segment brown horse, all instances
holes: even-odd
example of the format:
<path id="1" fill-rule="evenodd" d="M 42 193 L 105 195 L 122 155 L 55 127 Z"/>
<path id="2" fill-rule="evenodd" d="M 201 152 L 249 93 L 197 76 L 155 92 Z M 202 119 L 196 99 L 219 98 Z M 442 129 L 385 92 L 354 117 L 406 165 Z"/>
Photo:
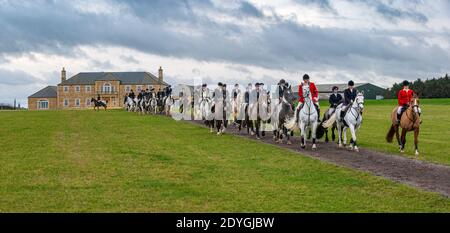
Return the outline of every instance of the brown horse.
<path id="1" fill-rule="evenodd" d="M 388 133 L 387 134 L 386 139 L 388 143 L 392 143 L 394 134 L 396 135 L 397 141 L 399 145 L 400 151 L 403 154 L 406 142 L 406 133 L 410 131 L 414 131 L 415 155 L 417 157 L 419 156 L 418 145 L 418 141 L 421 119 L 420 121 L 419 108 L 419 98 L 415 94 L 409 104 L 409 106 L 403 113 L 400 120 L 400 125 L 398 125 L 397 116 L 397 109 L 402 106 L 398 106 L 392 111 L 391 116 L 392 124 Z M 399 135 L 399 127 L 402 127 L 401 138 Z"/>

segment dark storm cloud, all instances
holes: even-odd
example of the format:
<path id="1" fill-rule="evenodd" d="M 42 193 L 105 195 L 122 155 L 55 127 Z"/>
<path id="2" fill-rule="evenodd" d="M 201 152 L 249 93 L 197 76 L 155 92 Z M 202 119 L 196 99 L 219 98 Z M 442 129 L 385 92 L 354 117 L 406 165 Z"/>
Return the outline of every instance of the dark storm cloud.
<path id="1" fill-rule="evenodd" d="M 25 53 L 32 51 L 76 56 L 76 47 L 82 45 L 101 46 L 105 45 L 129 47 L 147 53 L 180 58 L 191 58 L 202 61 L 211 61 L 226 62 L 292 71 L 303 70 L 321 71 L 343 69 L 355 72 L 375 71 L 383 75 L 398 76 L 424 74 L 449 70 L 450 59 L 448 51 L 440 47 L 423 44 L 423 35 L 415 33 L 398 31 L 385 31 L 327 28 L 302 25 L 296 22 L 278 17 L 266 18 L 257 7 L 246 1 L 240 1 L 237 9 L 222 8 L 209 1 L 161 1 L 121 1 L 111 0 L 106 2 L 112 7 L 123 10 L 117 14 L 100 14 L 81 11 L 66 1 L 49 1 L 39 0 L 27 2 L 7 1 L 0 2 L 0 25 L 2 32 L 0 39 L 0 54 Z M 397 9 L 377 1 L 368 4 L 387 18 L 405 18 L 423 22 L 428 19 L 425 15 L 415 12 Z M 270 22 L 257 30 L 250 26 L 245 27 L 233 22 L 220 22 L 197 12 L 209 12 L 213 15 L 219 13 L 234 16 L 257 18 L 263 22 Z M 334 10 L 330 1 L 297 0 L 299 4 L 314 4 L 322 8 Z M 392 35 L 408 39 L 410 45 L 400 45 L 393 42 Z M 111 63 L 99 62 L 97 66 L 112 67 Z"/>
<path id="2" fill-rule="evenodd" d="M 240 8 L 241 12 L 247 15 L 255 17 L 259 17 L 258 18 L 263 16 L 262 12 L 259 10 L 254 6 L 248 2 L 246 1 L 242 1 L 241 4 Z"/>
<path id="3" fill-rule="evenodd" d="M 409 9 L 399 8 L 393 6 L 392 1 L 389 1 L 388 3 L 378 0 L 352 0 L 354 1 L 363 3 L 375 9 L 376 12 L 382 15 L 387 19 L 394 21 L 400 20 L 401 19 L 405 19 L 414 21 L 422 23 L 426 23 L 428 21 L 428 17 L 422 13 L 415 10 L 411 10 L 411 8 L 415 9 L 414 8 L 423 2 L 419 0 L 413 0 L 407 1 L 407 5 L 412 7 Z"/>
<path id="4" fill-rule="evenodd" d="M 22 71 L 18 70 L 13 71 L 2 69 L 0 67 L 0 85 L 12 85 L 10 86 L 17 85 L 27 85 L 31 83 L 42 82 L 41 80 L 37 78 Z"/>

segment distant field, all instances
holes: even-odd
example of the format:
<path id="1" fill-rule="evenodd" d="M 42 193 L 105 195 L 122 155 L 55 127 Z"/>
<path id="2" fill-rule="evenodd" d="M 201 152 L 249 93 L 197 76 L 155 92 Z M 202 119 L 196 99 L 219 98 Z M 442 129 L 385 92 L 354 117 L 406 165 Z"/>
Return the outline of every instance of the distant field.
<path id="1" fill-rule="evenodd" d="M 421 153 L 420 159 L 441 164 L 450 165 L 450 99 L 423 99 L 421 102 L 422 115 L 423 125 L 422 123 L 419 139 L 419 149 Z M 397 104 L 397 100 L 366 100 L 363 118 L 363 123 L 358 136 L 358 142 L 361 147 L 371 148 L 380 151 L 400 154 L 396 142 L 392 144 L 387 144 L 385 140 L 385 136 L 391 124 L 390 115 L 392 110 Z M 411 132 L 407 134 L 406 152 L 403 155 L 407 157 L 414 157 L 414 142 L 413 144 L 414 134 Z M 321 108 L 324 112 L 328 107 L 325 103 L 321 103 Z"/>
<path id="2" fill-rule="evenodd" d="M 162 116 L 143 116 L 118 110 L 104 112 L 83 111 L 15 112 L 0 112 L 0 149 L 0 212 L 261 212 L 265 211 L 274 212 L 450 212 L 450 200 L 437 194 L 422 191 L 369 174 L 339 167 L 293 153 L 287 150 L 230 135 L 216 136 L 209 133 L 207 129 L 185 122 L 177 122 Z M 425 159 L 448 164 L 446 139 L 448 134 L 448 104 L 428 106 L 424 100 L 424 128 L 430 124 L 430 130 L 424 129 L 421 146 Z M 384 144 L 384 134 L 388 126 L 388 120 L 383 117 L 391 109 L 390 105 L 367 104 L 360 142 L 363 147 L 377 147 L 381 150 L 396 151 L 396 146 Z M 439 127 L 438 121 L 443 121 L 444 126 Z M 410 154 L 412 145 L 408 144 Z"/>

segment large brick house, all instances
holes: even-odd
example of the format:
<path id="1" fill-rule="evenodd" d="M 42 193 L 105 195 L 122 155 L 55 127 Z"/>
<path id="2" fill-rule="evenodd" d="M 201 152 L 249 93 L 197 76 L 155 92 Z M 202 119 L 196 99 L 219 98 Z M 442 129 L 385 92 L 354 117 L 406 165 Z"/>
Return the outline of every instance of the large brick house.
<path id="1" fill-rule="evenodd" d="M 82 109 L 92 107 L 91 102 L 91 98 L 100 98 L 107 102 L 109 108 L 118 108 L 123 107 L 124 96 L 132 90 L 137 94 L 140 90 L 155 88 L 156 91 L 161 90 L 168 85 L 163 79 L 163 71 L 160 66 L 157 77 L 148 72 L 82 72 L 66 80 L 66 72 L 64 67 L 61 72 L 61 83 L 56 86 L 48 86 L 32 95 L 28 97 L 28 109 L 33 110 L 74 109 Z"/>

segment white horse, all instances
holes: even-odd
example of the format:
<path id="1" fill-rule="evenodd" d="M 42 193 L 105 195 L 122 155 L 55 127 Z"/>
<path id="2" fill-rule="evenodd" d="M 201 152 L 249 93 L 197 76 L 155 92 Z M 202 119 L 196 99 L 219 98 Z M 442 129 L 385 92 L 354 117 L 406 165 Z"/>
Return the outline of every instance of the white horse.
<path id="1" fill-rule="evenodd" d="M 300 111 L 296 123 L 295 121 L 295 117 L 288 121 L 285 125 L 289 130 L 294 130 L 298 127 L 301 132 L 301 148 L 306 148 L 306 143 L 307 131 L 308 127 L 311 131 L 312 137 L 312 149 L 315 150 L 317 149 L 316 138 L 316 128 L 317 130 L 319 116 L 315 106 L 314 105 L 309 88 L 309 86 L 303 86 L 303 94 L 304 102 L 303 106 Z"/>
<path id="2" fill-rule="evenodd" d="M 210 128 L 210 133 L 214 132 L 214 114 L 211 110 L 213 104 L 211 99 L 207 98 L 200 100 L 200 109 L 201 118 L 207 126 L 208 127 Z"/>
<path id="3" fill-rule="evenodd" d="M 166 116 L 169 116 L 170 114 L 171 107 L 174 103 L 174 100 L 171 94 L 170 96 L 166 96 L 163 101 L 164 107 L 164 111 Z"/>
<path id="4" fill-rule="evenodd" d="M 149 99 L 149 109 L 150 113 L 154 114 L 155 115 L 156 115 L 158 106 L 157 105 L 157 99 L 154 97 L 153 97 Z"/>
<path id="5" fill-rule="evenodd" d="M 335 121 L 337 126 L 338 132 L 338 147 L 340 148 L 346 146 L 347 137 L 346 136 L 346 131 L 348 127 L 351 133 L 352 139 L 351 137 L 349 148 L 351 150 L 359 151 L 357 144 L 356 132 L 360 127 L 362 123 L 362 114 L 364 107 L 364 97 L 363 92 L 358 92 L 354 102 L 349 106 L 343 118 L 341 118 L 342 104 L 337 107 L 335 112 L 333 116 L 327 121 L 323 123 L 324 128 L 328 128 L 333 125 Z M 341 131 L 344 138 L 342 142 L 342 136 Z"/>
<path id="6" fill-rule="evenodd" d="M 135 102 L 132 100 L 133 99 L 127 96 L 126 99 L 125 106 L 127 111 L 130 112 L 134 111 L 136 106 Z"/>

